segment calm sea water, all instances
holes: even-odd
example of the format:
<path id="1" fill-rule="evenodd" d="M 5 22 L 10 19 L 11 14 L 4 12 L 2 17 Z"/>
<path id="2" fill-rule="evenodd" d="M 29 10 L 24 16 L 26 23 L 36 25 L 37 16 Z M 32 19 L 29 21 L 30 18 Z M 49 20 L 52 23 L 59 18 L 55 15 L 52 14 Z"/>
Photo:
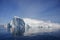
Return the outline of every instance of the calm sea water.
<path id="1" fill-rule="evenodd" d="M 42 35 L 30 36 L 12 36 L 12 34 L 8 32 L 6 32 L 6 30 L 2 25 L 0 28 L 0 40 L 60 40 L 60 37 L 57 37 L 49 35 Z"/>

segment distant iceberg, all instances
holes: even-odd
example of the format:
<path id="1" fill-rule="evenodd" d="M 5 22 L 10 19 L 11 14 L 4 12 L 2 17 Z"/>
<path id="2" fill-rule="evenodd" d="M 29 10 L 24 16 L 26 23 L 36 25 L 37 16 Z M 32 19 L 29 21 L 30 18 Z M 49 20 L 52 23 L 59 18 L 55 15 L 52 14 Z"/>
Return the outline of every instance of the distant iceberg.
<path id="1" fill-rule="evenodd" d="M 16 16 L 14 16 L 14 17 L 11 21 L 11 22 L 7 24 L 7 31 L 11 32 L 13 35 L 23 35 L 25 31 L 25 22 L 23 21 L 24 20 Z"/>
<path id="2" fill-rule="evenodd" d="M 16 16 L 14 16 L 14 17 L 7 25 L 7 31 L 12 33 L 14 35 L 22 35 L 27 36 L 34 35 L 38 34 L 36 35 L 41 35 L 47 33 L 50 35 L 58 36 L 56 34 L 56 32 L 60 30 L 60 24 L 56 23 L 53 23 L 49 21 L 50 22 L 47 21 L 39 20 L 28 18 L 22 18 L 22 19 Z M 58 34 L 58 33 L 57 32 L 57 34 Z"/>

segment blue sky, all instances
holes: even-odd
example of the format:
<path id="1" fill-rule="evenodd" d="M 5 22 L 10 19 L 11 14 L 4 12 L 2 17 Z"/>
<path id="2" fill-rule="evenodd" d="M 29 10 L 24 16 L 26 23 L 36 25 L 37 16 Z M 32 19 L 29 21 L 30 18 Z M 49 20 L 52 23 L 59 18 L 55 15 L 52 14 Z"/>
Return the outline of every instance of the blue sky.
<path id="1" fill-rule="evenodd" d="M 53 22 L 60 23 L 60 0 L 0 0 L 0 24 L 4 24 L 9 22 L 13 17 L 14 16 L 18 16 L 22 18 L 32 18 L 42 20 L 47 20 L 45 21 L 49 20 Z"/>

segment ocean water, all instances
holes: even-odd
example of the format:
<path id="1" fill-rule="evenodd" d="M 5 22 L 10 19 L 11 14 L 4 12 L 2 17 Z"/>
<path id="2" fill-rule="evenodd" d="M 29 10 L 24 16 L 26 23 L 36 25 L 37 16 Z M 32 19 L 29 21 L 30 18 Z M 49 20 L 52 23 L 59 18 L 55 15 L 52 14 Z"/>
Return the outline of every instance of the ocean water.
<path id="1" fill-rule="evenodd" d="M 2 26 L 0 26 L 0 40 L 60 40 L 60 37 L 58 37 L 51 35 L 44 35 L 46 34 L 41 35 L 29 36 L 13 36 L 10 32 L 6 32 L 6 29 Z"/>

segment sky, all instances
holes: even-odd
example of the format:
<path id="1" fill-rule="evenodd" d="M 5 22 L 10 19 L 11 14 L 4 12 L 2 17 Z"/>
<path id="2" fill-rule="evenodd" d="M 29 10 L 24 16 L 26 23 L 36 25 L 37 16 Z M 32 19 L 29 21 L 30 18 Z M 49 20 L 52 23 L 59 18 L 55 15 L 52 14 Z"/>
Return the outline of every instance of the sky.
<path id="1" fill-rule="evenodd" d="M 22 18 L 31 18 L 40 20 L 51 21 L 56 23 L 60 23 L 60 0 L 0 0 L 0 24 L 5 24 L 9 22 L 14 16 L 18 16 Z"/>

